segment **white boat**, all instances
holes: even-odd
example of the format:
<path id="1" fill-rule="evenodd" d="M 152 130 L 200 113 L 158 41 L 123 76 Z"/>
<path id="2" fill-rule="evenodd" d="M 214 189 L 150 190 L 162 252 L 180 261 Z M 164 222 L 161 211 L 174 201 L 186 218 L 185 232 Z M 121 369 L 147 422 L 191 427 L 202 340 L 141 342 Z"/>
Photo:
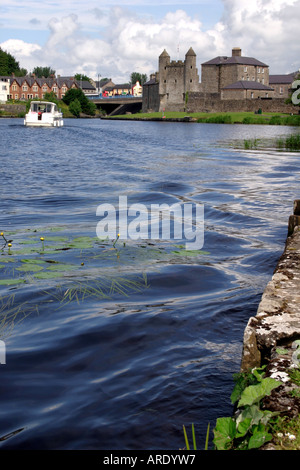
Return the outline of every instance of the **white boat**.
<path id="1" fill-rule="evenodd" d="M 52 127 L 59 127 L 63 126 L 63 116 L 62 112 L 58 109 L 56 104 L 52 102 L 42 101 L 32 101 L 30 107 L 29 112 L 25 116 L 24 125 L 27 126 Z"/>

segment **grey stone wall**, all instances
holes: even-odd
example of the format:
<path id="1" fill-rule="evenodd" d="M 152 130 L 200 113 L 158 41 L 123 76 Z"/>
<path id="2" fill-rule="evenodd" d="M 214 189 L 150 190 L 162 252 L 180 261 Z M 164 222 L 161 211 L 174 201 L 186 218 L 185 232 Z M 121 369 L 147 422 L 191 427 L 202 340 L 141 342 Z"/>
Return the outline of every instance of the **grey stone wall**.
<path id="1" fill-rule="evenodd" d="M 26 105 L 21 105 L 5 104 L 1 104 L 0 107 L 0 111 L 2 111 L 8 114 L 14 115 L 18 116 L 17 115 L 21 113 L 25 113 L 26 109 Z"/>
<path id="2" fill-rule="evenodd" d="M 285 99 L 235 99 L 221 100 L 219 93 L 210 94 L 200 93 L 189 93 L 186 111 L 191 113 L 194 112 L 238 112 L 242 111 L 249 112 L 254 112 L 261 108 L 263 112 L 272 112 L 295 113 L 295 106 L 285 103 Z"/>
<path id="3" fill-rule="evenodd" d="M 144 86 L 143 89 L 143 94 L 142 111 L 143 113 L 148 112 L 158 112 L 160 107 L 159 87 L 159 83 L 158 82 L 153 84 Z"/>

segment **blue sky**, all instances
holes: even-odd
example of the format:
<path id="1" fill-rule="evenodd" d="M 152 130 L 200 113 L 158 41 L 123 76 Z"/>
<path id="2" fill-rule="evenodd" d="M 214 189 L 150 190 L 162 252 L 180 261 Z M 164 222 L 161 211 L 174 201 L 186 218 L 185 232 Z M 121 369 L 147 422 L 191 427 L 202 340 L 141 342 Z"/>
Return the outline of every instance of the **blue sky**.
<path id="1" fill-rule="evenodd" d="M 59 75 L 72 75 L 76 73 L 85 73 L 93 78 L 101 77 L 110 77 L 116 82 L 127 81 L 132 70 L 148 74 L 157 71 L 159 54 L 166 48 L 173 60 L 183 59 L 188 49 L 192 46 L 197 55 L 197 64 L 200 73 L 202 62 L 219 55 L 230 55 L 232 47 L 241 46 L 244 55 L 254 57 L 268 64 L 272 73 L 288 73 L 299 69 L 300 65 L 298 22 L 300 15 L 300 0 L 189 0 L 185 2 L 175 2 L 171 0 L 120 0 L 116 4 L 99 0 L 42 0 L 1 0 L 0 11 L 0 47 L 14 55 L 22 67 L 30 71 L 36 66 L 51 66 Z"/>

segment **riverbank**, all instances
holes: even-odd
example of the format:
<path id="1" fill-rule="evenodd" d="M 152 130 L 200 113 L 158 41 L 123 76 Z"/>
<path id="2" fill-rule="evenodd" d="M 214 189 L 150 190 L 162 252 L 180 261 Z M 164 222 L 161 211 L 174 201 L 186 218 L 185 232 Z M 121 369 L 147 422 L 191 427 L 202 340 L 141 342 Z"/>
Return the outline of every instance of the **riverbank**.
<path id="1" fill-rule="evenodd" d="M 143 113 L 120 115 L 102 117 L 102 119 L 121 120 L 150 121 L 180 122 L 197 123 L 208 123 L 231 124 L 242 124 L 283 125 L 300 126 L 300 115 L 296 114 L 292 115 L 279 113 L 269 113 L 237 112 L 215 113 L 189 113 L 189 114 L 182 112 L 158 112 L 156 113 Z"/>

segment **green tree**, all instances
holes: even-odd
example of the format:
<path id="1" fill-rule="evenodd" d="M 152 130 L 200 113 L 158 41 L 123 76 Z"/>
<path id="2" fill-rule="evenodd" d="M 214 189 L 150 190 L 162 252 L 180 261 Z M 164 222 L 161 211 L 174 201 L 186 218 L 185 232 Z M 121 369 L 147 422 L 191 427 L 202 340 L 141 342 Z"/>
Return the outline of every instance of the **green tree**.
<path id="1" fill-rule="evenodd" d="M 83 74 L 80 74 L 78 73 L 74 75 L 75 80 L 80 81 L 89 81 L 89 82 L 91 81 L 90 78 Z"/>
<path id="2" fill-rule="evenodd" d="M 130 80 L 132 84 L 134 84 L 138 81 L 142 86 L 146 81 L 147 83 L 147 76 L 146 74 L 142 74 L 138 72 L 133 72 L 132 74 L 131 72 Z"/>
<path id="3" fill-rule="evenodd" d="M 33 70 L 33 75 L 34 73 L 36 77 L 40 78 L 45 77 L 43 78 L 48 78 L 52 76 L 53 75 L 55 76 L 56 71 L 49 67 L 36 66 Z"/>
<path id="4" fill-rule="evenodd" d="M 3 51 L 0 47 L 0 75 L 4 75 L 9 76 L 13 74 L 15 74 L 15 76 L 20 76 L 25 75 L 27 74 L 27 70 L 23 68 L 20 68 L 19 63 L 10 53 Z"/>
<path id="5" fill-rule="evenodd" d="M 81 89 L 77 89 L 73 88 L 68 90 L 63 98 L 63 100 L 69 107 L 71 103 L 71 102 L 77 99 L 81 105 L 81 109 L 84 114 L 90 115 L 94 115 L 96 110 L 96 105 L 87 98 Z"/>
<path id="6" fill-rule="evenodd" d="M 69 106 L 69 110 L 75 117 L 79 117 L 82 110 L 81 107 L 80 101 L 77 98 L 72 101 L 71 101 Z"/>

